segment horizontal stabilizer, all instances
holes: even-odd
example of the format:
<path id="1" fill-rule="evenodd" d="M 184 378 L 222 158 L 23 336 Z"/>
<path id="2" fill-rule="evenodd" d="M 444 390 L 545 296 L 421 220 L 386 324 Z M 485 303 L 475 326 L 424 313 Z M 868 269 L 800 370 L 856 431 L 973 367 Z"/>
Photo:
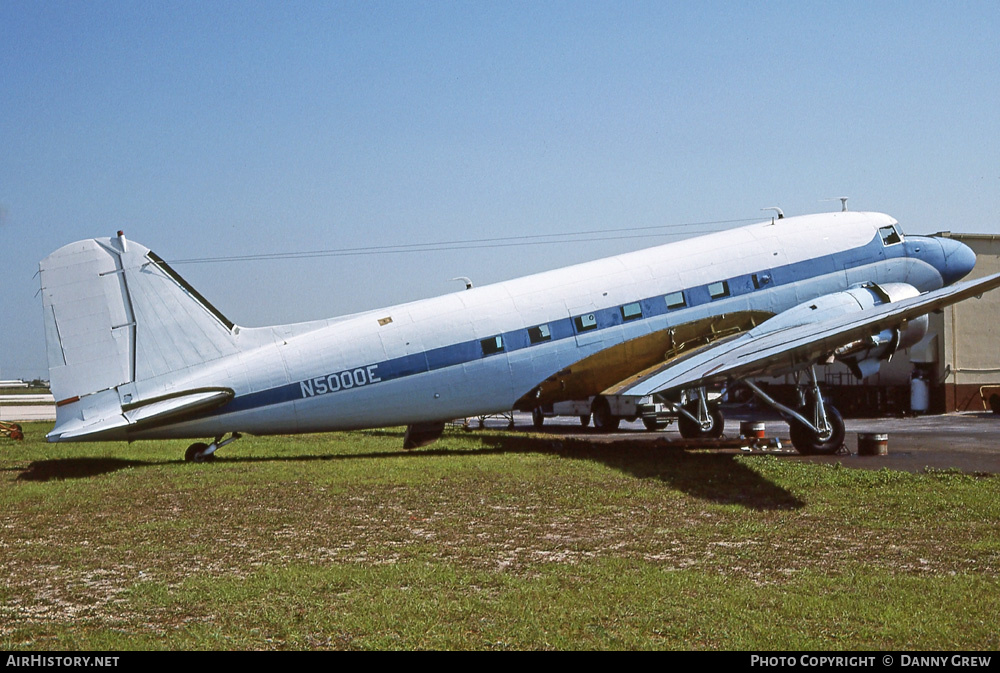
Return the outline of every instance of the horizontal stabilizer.
<path id="1" fill-rule="evenodd" d="M 122 410 L 129 423 L 137 429 L 143 429 L 180 421 L 195 415 L 222 406 L 234 398 L 234 390 L 227 388 L 207 388 L 181 392 L 158 398 L 123 405 Z"/>
<path id="2" fill-rule="evenodd" d="M 60 425 L 46 436 L 49 442 L 66 441 L 127 441 L 128 422 L 121 414 L 103 417 L 75 419 L 71 422 Z"/>
<path id="3" fill-rule="evenodd" d="M 234 398 L 234 390 L 227 388 L 203 388 L 185 391 L 119 406 L 117 395 L 112 391 L 67 402 L 64 406 L 71 407 L 79 405 L 88 407 L 69 422 L 59 424 L 48 436 L 48 441 L 90 441 L 127 440 L 129 432 L 151 428 L 182 421 L 226 404 Z"/>

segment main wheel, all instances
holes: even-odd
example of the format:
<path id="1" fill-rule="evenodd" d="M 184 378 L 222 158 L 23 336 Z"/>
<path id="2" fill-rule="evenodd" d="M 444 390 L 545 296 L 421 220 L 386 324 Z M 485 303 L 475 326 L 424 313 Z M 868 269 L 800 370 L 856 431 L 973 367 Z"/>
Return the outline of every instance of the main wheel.
<path id="1" fill-rule="evenodd" d="M 594 400 L 592 407 L 593 411 L 593 420 L 595 428 L 601 432 L 614 432 L 618 430 L 621 420 L 621 418 L 612 414 L 609 402 L 603 397 L 599 397 Z"/>
<path id="2" fill-rule="evenodd" d="M 582 426 L 585 427 L 589 426 L 591 417 L 589 413 L 584 415 L 579 415 L 579 419 Z"/>
<path id="3" fill-rule="evenodd" d="M 185 461 L 190 462 L 210 462 L 215 460 L 215 456 L 214 452 L 210 454 L 204 454 L 204 451 L 208 449 L 208 444 L 198 442 L 189 446 L 185 453 Z"/>
<path id="4" fill-rule="evenodd" d="M 532 418 L 533 426 L 537 429 L 541 429 L 544 425 L 545 415 L 540 407 L 535 407 L 532 411 Z"/>
<path id="5" fill-rule="evenodd" d="M 835 453 L 842 447 L 846 435 L 844 422 L 840 413 L 837 409 L 831 406 L 826 406 L 826 411 L 828 422 L 831 427 L 831 431 L 823 436 L 818 436 L 815 432 L 798 421 L 794 420 L 789 421 L 789 430 L 792 443 L 800 454 L 807 455 L 830 455 Z"/>
<path id="6" fill-rule="evenodd" d="M 716 439 L 722 436 L 724 429 L 724 417 L 718 406 L 709 404 L 708 411 L 711 424 L 708 428 L 703 428 L 701 424 L 689 418 L 683 414 L 678 414 L 678 428 L 682 437 L 686 439 Z M 695 400 L 684 405 L 683 409 L 697 417 L 699 410 L 699 401 Z"/>

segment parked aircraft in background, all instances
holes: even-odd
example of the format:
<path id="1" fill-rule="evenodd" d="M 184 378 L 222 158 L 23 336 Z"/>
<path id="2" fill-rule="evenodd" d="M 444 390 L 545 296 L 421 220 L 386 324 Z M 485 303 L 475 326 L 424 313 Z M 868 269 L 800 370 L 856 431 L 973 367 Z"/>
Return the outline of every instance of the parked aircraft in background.
<path id="1" fill-rule="evenodd" d="M 688 437 L 716 437 L 722 432 L 722 413 L 705 392 L 705 385 L 745 386 L 788 419 L 794 446 L 803 453 L 831 453 L 843 443 L 844 424 L 837 410 L 822 403 L 813 365 L 839 359 L 862 377 L 878 371 L 879 363 L 924 337 L 928 312 L 1000 286 L 1000 273 L 972 282 L 955 283 L 973 268 L 976 256 L 966 245 L 948 238 L 904 235 L 895 219 L 880 213 L 842 212 L 782 218 L 428 299 L 327 320 L 259 328 L 240 327 L 225 317 L 152 251 L 122 236 L 81 241 L 61 248 L 40 262 L 47 350 L 58 419 L 48 441 L 92 441 L 170 438 L 214 438 L 189 446 L 187 460 L 206 460 L 241 433 L 282 434 L 407 425 L 407 448 L 435 441 L 450 419 L 590 398 L 596 426 L 606 429 L 619 425 L 607 401 L 610 395 L 654 395 L 677 408 L 681 433 Z M 770 398 L 752 379 L 801 370 L 812 374 L 800 408 L 790 408 Z M 684 390 L 683 404 L 664 395 Z"/>

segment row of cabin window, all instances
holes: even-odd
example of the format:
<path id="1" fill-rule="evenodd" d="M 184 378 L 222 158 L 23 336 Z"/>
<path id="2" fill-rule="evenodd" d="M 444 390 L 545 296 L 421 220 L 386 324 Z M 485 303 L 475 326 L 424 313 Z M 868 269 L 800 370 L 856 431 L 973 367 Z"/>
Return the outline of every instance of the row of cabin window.
<path id="1" fill-rule="evenodd" d="M 537 344 L 551 339 L 551 331 L 548 324 L 542 324 L 527 329 L 530 344 Z M 502 335 L 480 340 L 483 356 L 502 352 L 504 348 Z M 627 322 L 642 318 L 643 314 L 640 301 L 619 307 L 623 321 Z M 596 314 L 591 313 L 575 317 L 574 321 L 578 333 L 597 328 Z M 666 296 L 668 309 L 681 307 L 686 305 L 682 293 L 678 292 Z"/>
<path id="2" fill-rule="evenodd" d="M 532 327 L 527 330 L 531 345 L 551 340 L 551 333 L 548 323 Z M 638 319 L 643 317 L 641 302 L 634 302 L 619 307 L 623 321 L 627 322 Z M 597 328 L 596 314 L 591 313 L 574 317 L 574 323 L 578 333 L 588 331 Z M 502 336 L 498 335 L 481 341 L 483 355 L 490 355 L 504 351 Z M 714 300 L 730 296 L 729 282 L 724 280 L 707 285 L 711 299 Z M 688 306 L 683 291 L 678 291 L 664 296 L 668 311 Z M 752 274 L 752 280 L 755 289 L 760 289 L 762 282 L 757 274 Z M 762 283 L 770 282 L 769 276 L 765 276 Z"/>
<path id="3" fill-rule="evenodd" d="M 529 339 L 531 344 L 537 344 L 551 339 L 551 331 L 548 323 L 536 326 L 527 329 Z M 481 347 L 484 356 L 490 355 L 504 351 L 503 338 L 501 334 L 496 336 L 481 340 Z"/>
<path id="4" fill-rule="evenodd" d="M 634 302 L 619 307 L 619 309 L 623 322 L 627 322 L 638 319 L 643 317 L 641 302 Z M 591 330 L 597 327 L 596 315 L 592 313 L 574 317 L 574 321 L 578 333 Z"/>

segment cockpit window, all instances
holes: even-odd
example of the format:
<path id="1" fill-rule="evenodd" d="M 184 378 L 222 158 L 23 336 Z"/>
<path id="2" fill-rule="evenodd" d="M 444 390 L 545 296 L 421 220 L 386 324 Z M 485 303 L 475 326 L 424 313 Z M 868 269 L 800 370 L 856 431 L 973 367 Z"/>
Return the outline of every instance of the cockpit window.
<path id="1" fill-rule="evenodd" d="M 893 245 L 902 241 L 902 236 L 896 228 L 895 226 L 888 226 L 878 229 L 885 246 Z"/>

